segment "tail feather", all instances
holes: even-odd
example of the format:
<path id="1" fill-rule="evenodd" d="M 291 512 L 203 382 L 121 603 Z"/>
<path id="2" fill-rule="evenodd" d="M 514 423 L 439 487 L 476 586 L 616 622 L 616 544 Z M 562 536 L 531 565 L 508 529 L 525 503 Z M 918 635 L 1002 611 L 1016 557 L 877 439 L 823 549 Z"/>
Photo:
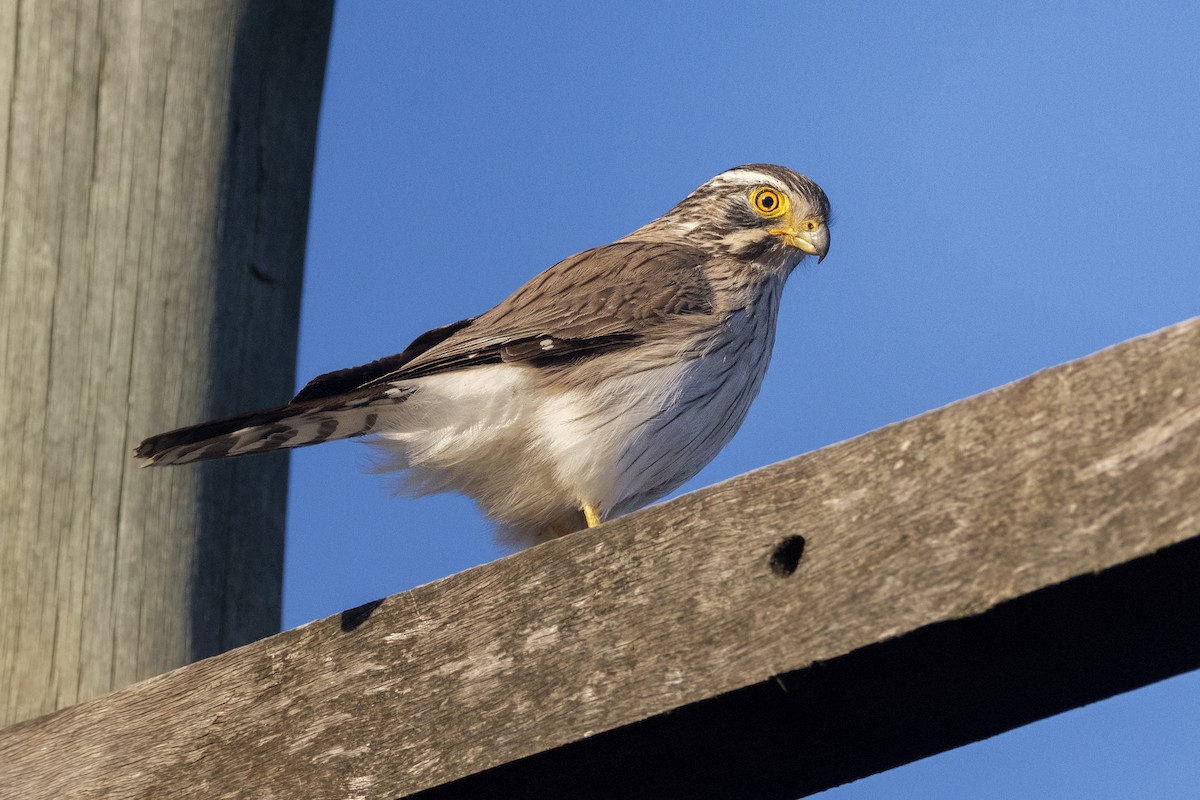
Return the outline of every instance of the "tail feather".
<path id="1" fill-rule="evenodd" d="M 392 390 L 388 393 L 352 398 L 345 396 L 323 399 L 318 402 L 295 403 L 233 416 L 186 427 L 149 437 L 135 449 L 135 456 L 145 460 L 144 466 L 161 466 L 276 451 L 369 434 L 377 428 L 381 411 L 404 401 L 411 393 Z"/>

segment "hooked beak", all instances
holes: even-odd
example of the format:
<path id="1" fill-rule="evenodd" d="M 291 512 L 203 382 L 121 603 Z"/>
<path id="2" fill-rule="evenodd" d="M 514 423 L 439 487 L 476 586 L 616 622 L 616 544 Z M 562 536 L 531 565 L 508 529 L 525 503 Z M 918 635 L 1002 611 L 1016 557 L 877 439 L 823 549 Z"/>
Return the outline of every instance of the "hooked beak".
<path id="1" fill-rule="evenodd" d="M 828 227 L 822 222 L 816 221 L 816 228 L 808 229 L 807 224 L 815 220 L 805 220 L 786 228 L 772 229 L 768 233 L 780 236 L 787 245 L 799 249 L 808 254 L 817 256 L 819 264 L 828 252 L 830 241 Z"/>

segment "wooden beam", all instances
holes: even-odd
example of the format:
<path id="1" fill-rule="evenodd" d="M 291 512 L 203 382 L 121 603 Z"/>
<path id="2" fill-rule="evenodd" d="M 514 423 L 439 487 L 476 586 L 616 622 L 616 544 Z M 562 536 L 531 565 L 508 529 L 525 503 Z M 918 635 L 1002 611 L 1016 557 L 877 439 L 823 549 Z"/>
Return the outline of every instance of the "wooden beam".
<path id="1" fill-rule="evenodd" d="M 279 631 L 287 477 L 286 458 L 140 473 L 130 451 L 144 437 L 182 425 L 285 401 L 293 389 L 307 214 L 333 0 L 290 4 L 237 0 L 0 2 L 0 409 L 0 697 L 0 726 L 40 715 Z"/>
<path id="2" fill-rule="evenodd" d="M 0 795 L 28 798 L 237 797 L 796 797 L 1200 666 L 1200 322 L 1198 318 L 950 406 L 358 609 L 268 639 L 0 732 Z"/>

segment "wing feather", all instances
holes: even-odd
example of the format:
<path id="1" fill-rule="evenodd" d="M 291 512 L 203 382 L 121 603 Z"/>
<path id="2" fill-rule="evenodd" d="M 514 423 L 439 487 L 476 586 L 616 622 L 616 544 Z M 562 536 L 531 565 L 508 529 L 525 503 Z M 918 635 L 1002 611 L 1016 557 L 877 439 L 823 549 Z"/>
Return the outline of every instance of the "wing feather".
<path id="1" fill-rule="evenodd" d="M 699 249 L 662 242 L 621 241 L 574 255 L 536 276 L 499 305 L 458 329 L 411 359 L 369 378 L 360 388 L 414 378 L 474 365 L 503 361 L 531 363 L 538 366 L 635 345 L 670 317 L 682 314 L 708 314 L 713 312 L 713 290 L 702 268 L 706 255 Z"/>
<path id="2" fill-rule="evenodd" d="M 339 395 L 377 383 L 379 378 L 393 373 L 414 359 L 448 338 L 456 332 L 472 324 L 475 318 L 468 318 L 426 332 L 417 337 L 401 353 L 385 357 L 364 365 L 338 370 L 320 375 L 308 382 L 290 402 L 291 405 Z"/>
<path id="3" fill-rule="evenodd" d="M 404 402 L 413 390 L 392 387 L 395 382 L 479 364 L 511 362 L 541 367 L 637 345 L 674 315 L 713 313 L 713 291 L 703 272 L 704 253 L 692 248 L 662 243 L 622 241 L 572 256 L 532 279 L 502 303 L 477 318 L 467 319 L 421 334 L 402 352 L 364 365 L 321 375 L 308 383 L 288 405 L 203 423 L 150 437 L 139 445 L 135 453 L 149 464 L 169 464 L 301 446 L 374 432 L 379 410 Z"/>

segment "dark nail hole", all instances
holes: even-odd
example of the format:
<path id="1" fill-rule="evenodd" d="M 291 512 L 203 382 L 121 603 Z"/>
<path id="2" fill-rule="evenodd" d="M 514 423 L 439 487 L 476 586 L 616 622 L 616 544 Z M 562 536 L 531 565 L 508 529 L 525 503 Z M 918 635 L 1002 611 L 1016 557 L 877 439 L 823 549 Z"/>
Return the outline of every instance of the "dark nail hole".
<path id="1" fill-rule="evenodd" d="M 346 632 L 353 631 L 368 619 L 376 608 L 377 608 L 383 603 L 383 599 L 378 599 L 345 611 L 341 615 L 341 631 Z"/>
<path id="2" fill-rule="evenodd" d="M 803 536 L 795 535 L 785 538 L 777 545 L 769 560 L 770 569 L 779 577 L 788 577 L 794 573 L 803 555 L 806 542 Z"/>

